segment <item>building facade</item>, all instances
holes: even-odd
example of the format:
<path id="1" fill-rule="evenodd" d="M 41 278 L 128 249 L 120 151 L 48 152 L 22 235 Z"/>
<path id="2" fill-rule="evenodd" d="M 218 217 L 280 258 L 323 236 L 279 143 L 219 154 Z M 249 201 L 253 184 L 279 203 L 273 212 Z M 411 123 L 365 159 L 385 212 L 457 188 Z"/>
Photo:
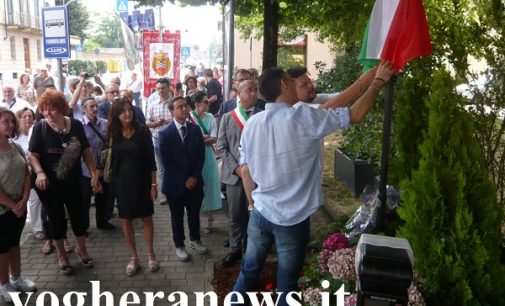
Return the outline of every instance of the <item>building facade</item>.
<path id="1" fill-rule="evenodd" d="M 317 78 L 318 74 L 315 64 L 318 61 L 323 62 L 327 64 L 326 69 L 332 68 L 336 53 L 328 42 L 318 42 L 316 33 L 310 33 L 310 32 L 305 35 L 305 39 L 291 43 L 291 45 L 295 45 L 303 47 L 304 50 L 302 56 L 309 73 L 313 78 Z M 261 71 L 262 60 L 263 40 L 254 38 L 246 39 L 241 38 L 239 32 L 235 30 L 235 44 L 234 48 L 235 52 L 235 67 L 244 68 L 255 68 Z M 282 44 L 282 42 L 279 47 L 290 45 L 289 43 Z"/>
<path id="2" fill-rule="evenodd" d="M 54 0 L 52 4 L 43 0 L 5 0 L 0 2 L 0 85 L 5 84 L 11 84 L 19 82 L 19 77 L 23 72 L 28 71 L 34 73 L 36 69 L 44 64 L 42 35 L 41 24 L 41 8 L 45 6 L 54 5 Z"/>

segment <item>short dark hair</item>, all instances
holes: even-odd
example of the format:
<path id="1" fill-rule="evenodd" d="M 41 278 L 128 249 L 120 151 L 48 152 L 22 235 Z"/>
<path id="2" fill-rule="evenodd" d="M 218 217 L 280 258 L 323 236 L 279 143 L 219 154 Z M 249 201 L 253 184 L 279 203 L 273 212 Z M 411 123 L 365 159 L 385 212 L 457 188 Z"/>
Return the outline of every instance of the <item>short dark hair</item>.
<path id="1" fill-rule="evenodd" d="M 88 101 L 92 101 L 90 100 L 96 101 L 95 97 L 93 96 L 90 96 L 86 97 L 83 101 L 82 99 L 81 106 L 81 107 L 85 107 Z"/>
<path id="2" fill-rule="evenodd" d="M 170 82 L 168 78 L 161 78 L 157 80 L 156 83 L 157 84 L 168 84 L 166 85 L 170 86 Z"/>
<path id="3" fill-rule="evenodd" d="M 210 68 L 206 68 L 204 71 L 204 76 L 207 77 L 213 77 L 213 70 Z"/>
<path id="4" fill-rule="evenodd" d="M 168 101 L 168 107 L 170 111 L 173 111 L 174 109 L 174 103 L 179 100 L 183 100 L 187 102 L 185 98 L 181 96 L 177 96 L 173 98 Z"/>
<path id="5" fill-rule="evenodd" d="M 239 69 L 235 72 L 234 76 L 234 80 L 236 80 L 238 75 L 239 74 L 241 73 L 248 74 L 251 79 L 252 75 L 251 72 L 246 69 Z"/>
<path id="6" fill-rule="evenodd" d="M 298 77 L 303 75 L 307 73 L 307 68 L 300 66 L 296 66 L 298 67 L 293 67 L 288 69 L 287 72 L 292 78 L 298 78 Z"/>
<path id="7" fill-rule="evenodd" d="M 273 102 L 280 96 L 281 92 L 281 80 L 285 78 L 286 73 L 283 69 L 276 67 L 271 67 L 264 70 L 259 78 L 258 85 L 259 83 L 259 90 L 261 94 L 265 97 L 267 101 Z"/>
<path id="8" fill-rule="evenodd" d="M 95 91 L 98 95 L 102 95 L 103 93 L 103 92 L 102 88 L 98 85 L 94 86 L 94 93 Z"/>
<path id="9" fill-rule="evenodd" d="M 200 102 L 207 96 L 206 93 L 205 93 L 201 91 L 196 91 L 191 97 L 191 102 L 195 105 Z"/>

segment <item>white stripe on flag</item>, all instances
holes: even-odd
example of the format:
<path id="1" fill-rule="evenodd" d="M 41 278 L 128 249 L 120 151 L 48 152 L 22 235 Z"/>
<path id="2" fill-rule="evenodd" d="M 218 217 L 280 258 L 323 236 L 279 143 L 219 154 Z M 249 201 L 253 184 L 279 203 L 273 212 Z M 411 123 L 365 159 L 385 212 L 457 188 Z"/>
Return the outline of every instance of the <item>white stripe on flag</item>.
<path id="1" fill-rule="evenodd" d="M 397 8 L 401 0 L 377 0 L 374 5 L 370 21 L 367 40 L 367 58 L 379 59 L 385 42 L 388 35 L 391 24 L 396 13 Z M 402 0 L 407 1 L 409 0 Z"/>

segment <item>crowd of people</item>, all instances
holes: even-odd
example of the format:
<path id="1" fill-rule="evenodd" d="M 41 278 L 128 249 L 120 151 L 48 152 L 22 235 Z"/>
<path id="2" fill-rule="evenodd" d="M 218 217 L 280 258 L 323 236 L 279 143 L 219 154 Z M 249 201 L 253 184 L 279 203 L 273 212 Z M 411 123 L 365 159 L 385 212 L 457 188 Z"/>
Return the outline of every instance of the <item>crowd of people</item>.
<path id="1" fill-rule="evenodd" d="M 59 268 L 64 275 L 75 272 L 66 254 L 75 250 L 67 240 L 67 224 L 69 220 L 77 245 L 75 251 L 84 267 L 93 268 L 94 261 L 85 244 L 90 228 L 90 207 L 94 202 L 96 228 L 103 230 L 117 229 L 111 221 L 115 204 L 130 254 L 124 273 L 131 276 L 138 273 L 140 263 L 133 220 L 141 218 L 147 249 L 148 270 L 153 273 L 160 268 L 154 252 L 154 202 L 169 206 L 176 259 L 185 262 L 191 260 L 185 244 L 184 217 L 186 213 L 189 231 L 189 248 L 199 253 L 207 253 L 201 234 L 213 234 L 213 212 L 222 208 L 222 185 L 228 201 L 229 239 L 224 243 L 230 252 L 215 265 L 226 267 L 242 259 L 241 272 L 233 290 L 243 293 L 252 289 L 268 253 L 275 243 L 278 261 L 278 290 L 284 292 L 295 290 L 309 237 L 309 217 L 321 203 L 321 139 L 331 132 L 362 120 L 392 73 L 392 65 L 385 62 L 364 74 L 342 93 L 316 94 L 314 84 L 303 67 L 286 70 L 270 67 L 258 77 L 256 69 L 236 69 L 229 98 L 225 101 L 218 69 L 202 69 L 203 88 L 198 75 L 189 73 L 184 80 L 185 89 L 165 78 L 159 78 L 143 112 L 138 79 L 134 72 L 125 89 L 120 90 L 121 79 L 113 78 L 107 86 L 97 75 L 91 82 L 86 72 L 67 82 L 68 92 L 57 91 L 48 75 L 41 71 L 31 84 L 29 74 L 21 76 L 17 90 L 8 86 L 3 87 L 4 100 L 0 110 L 0 282 L 3 299 L 10 302 L 9 291 L 35 291 L 35 283 L 21 276 L 19 239 L 28 213 L 34 237 L 45 241 L 41 251 L 47 255 L 56 250 Z M 109 147 L 111 152 L 110 175 L 104 167 L 100 153 Z M 206 221 L 204 227 L 199 223 L 202 214 Z"/>

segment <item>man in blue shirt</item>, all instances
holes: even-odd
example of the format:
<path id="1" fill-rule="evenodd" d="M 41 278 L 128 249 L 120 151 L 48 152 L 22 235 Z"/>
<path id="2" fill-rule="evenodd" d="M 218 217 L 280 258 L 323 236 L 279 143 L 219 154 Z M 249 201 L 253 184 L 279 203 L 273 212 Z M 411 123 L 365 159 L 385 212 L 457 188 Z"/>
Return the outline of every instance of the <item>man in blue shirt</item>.
<path id="1" fill-rule="evenodd" d="M 108 124 L 107 120 L 97 117 L 98 103 L 94 97 L 88 97 L 82 101 L 82 107 L 84 114 L 81 121 L 83 125 L 85 133 L 93 152 L 93 159 L 96 165 L 100 164 L 100 154 L 105 147 L 107 142 Z M 95 193 L 96 221 L 97 228 L 105 230 L 112 230 L 116 228 L 113 224 L 109 223 L 110 216 L 112 215 L 113 207 L 108 200 L 108 196 L 109 184 L 103 180 L 103 172 L 100 170 L 100 183 L 102 186 L 102 193 Z M 87 229 L 90 225 L 89 216 L 89 210 L 91 202 L 92 191 L 91 184 L 91 175 L 86 167 L 83 167 L 82 174 L 83 204 L 87 210 L 86 221 Z M 81 160 L 82 165 L 85 165 L 84 160 Z"/>
<path id="2" fill-rule="evenodd" d="M 278 305 L 287 306 L 286 295 L 298 289 L 298 278 L 305 259 L 305 254 L 310 234 L 310 217 L 322 203 L 321 180 L 319 165 L 319 140 L 338 129 L 348 127 L 350 123 L 360 122 L 374 103 L 380 90 L 389 79 L 393 71 L 393 67 L 390 63 L 382 62 L 375 73 L 375 79 L 365 91 L 355 85 L 355 93 L 361 97 L 349 108 L 337 108 L 337 102 L 323 104 L 318 110 L 305 105 L 296 108 L 292 106 L 299 101 L 296 91 L 295 80 L 283 70 L 275 67 L 265 70 L 259 80 L 260 93 L 268 100 L 276 103 L 267 103 L 265 111 L 251 117 L 245 126 L 240 140 L 240 161 L 243 184 L 249 203 L 252 208 L 248 226 L 248 238 L 246 254 L 233 290 L 242 294 L 253 289 L 265 260 L 271 247 L 275 242 L 278 262 L 277 275 L 277 291 L 280 297 Z"/>

